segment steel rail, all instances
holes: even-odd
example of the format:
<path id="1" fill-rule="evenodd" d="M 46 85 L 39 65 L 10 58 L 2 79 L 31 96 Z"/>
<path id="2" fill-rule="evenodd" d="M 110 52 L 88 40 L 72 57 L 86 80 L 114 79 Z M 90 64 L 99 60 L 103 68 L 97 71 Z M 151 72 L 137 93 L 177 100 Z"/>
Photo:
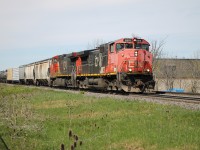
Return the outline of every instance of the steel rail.
<path id="1" fill-rule="evenodd" d="M 47 90 L 64 91 L 74 91 L 78 92 L 81 91 L 97 93 L 118 95 L 123 95 L 128 97 L 143 98 L 150 98 L 158 100 L 172 101 L 181 102 L 189 103 L 200 104 L 200 98 L 199 96 L 200 94 L 194 94 L 178 93 L 178 94 L 174 92 L 164 92 L 160 91 L 155 92 L 155 91 L 151 93 L 129 93 L 123 92 L 111 91 L 107 91 L 91 90 L 79 89 L 77 90 L 72 88 L 54 87 L 53 88 L 45 86 L 24 85 L 19 85 L 22 86 L 31 87 L 47 89 Z M 10 84 L 8 85 L 12 85 L 14 84 Z M 193 97 L 196 96 L 198 97 Z"/>

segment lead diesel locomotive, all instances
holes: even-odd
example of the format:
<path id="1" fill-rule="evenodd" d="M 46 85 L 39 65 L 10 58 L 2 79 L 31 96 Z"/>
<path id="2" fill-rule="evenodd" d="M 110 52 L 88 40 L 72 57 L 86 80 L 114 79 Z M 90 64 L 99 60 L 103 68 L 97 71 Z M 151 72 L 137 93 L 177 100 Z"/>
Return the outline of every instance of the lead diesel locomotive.
<path id="1" fill-rule="evenodd" d="M 75 52 L 68 54 L 59 55 L 52 58 L 49 63 L 49 67 L 47 72 L 48 76 L 47 82 L 49 86 L 61 86 L 78 88 L 83 89 L 92 89 L 111 90 L 115 90 L 129 92 L 143 92 L 148 89 L 154 89 L 155 83 L 153 78 L 152 67 L 152 55 L 149 51 L 150 44 L 144 39 L 132 38 L 123 38 L 118 40 L 101 45 L 95 49 L 80 51 L 82 52 Z"/>

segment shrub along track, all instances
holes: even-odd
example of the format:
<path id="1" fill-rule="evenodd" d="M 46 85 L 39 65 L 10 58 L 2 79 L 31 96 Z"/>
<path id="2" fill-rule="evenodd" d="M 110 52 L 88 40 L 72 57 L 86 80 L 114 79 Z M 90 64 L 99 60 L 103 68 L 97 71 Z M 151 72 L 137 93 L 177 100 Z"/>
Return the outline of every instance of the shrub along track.
<path id="1" fill-rule="evenodd" d="M 200 94 L 184 93 L 165 92 L 157 91 L 150 93 L 131 93 L 115 92 L 105 91 L 89 90 L 71 89 L 58 87 L 50 88 L 52 87 L 38 86 L 29 86 L 31 85 L 25 87 L 32 88 L 37 88 L 41 89 L 58 91 L 63 92 L 79 93 L 80 94 L 81 93 L 85 95 L 85 96 L 104 97 L 109 97 L 114 98 L 120 100 L 135 100 L 142 101 L 151 102 L 168 105 L 177 105 L 184 108 L 189 109 L 200 110 Z M 8 85 L 13 86 L 12 84 L 8 84 Z M 24 85 L 18 85 L 21 86 L 26 86 Z"/>

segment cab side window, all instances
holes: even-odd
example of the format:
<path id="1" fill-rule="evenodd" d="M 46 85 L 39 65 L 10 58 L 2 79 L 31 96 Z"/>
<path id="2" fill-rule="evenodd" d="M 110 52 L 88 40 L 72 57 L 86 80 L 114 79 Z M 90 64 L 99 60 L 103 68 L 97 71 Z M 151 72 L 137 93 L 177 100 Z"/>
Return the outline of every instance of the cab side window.
<path id="1" fill-rule="evenodd" d="M 54 65 L 55 64 L 58 62 L 56 58 L 54 58 L 53 61 Z"/>
<path id="2" fill-rule="evenodd" d="M 110 53 L 113 53 L 114 51 L 114 43 L 110 44 Z"/>
<path id="3" fill-rule="evenodd" d="M 133 44 L 126 43 L 125 46 L 126 49 L 132 49 L 133 48 Z"/>
<path id="4" fill-rule="evenodd" d="M 116 50 L 119 51 L 122 49 L 124 49 L 124 43 L 117 43 L 116 46 Z"/>
<path id="5" fill-rule="evenodd" d="M 135 44 L 135 49 L 141 49 L 141 44 Z"/>
<path id="6" fill-rule="evenodd" d="M 149 45 L 145 44 L 135 44 L 135 49 L 142 49 L 148 51 L 149 51 Z"/>

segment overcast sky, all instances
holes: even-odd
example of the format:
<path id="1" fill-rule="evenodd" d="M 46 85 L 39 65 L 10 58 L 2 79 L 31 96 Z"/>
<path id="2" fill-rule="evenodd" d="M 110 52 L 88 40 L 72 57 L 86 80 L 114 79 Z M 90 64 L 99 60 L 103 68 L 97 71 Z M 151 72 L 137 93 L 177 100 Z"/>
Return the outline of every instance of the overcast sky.
<path id="1" fill-rule="evenodd" d="M 148 41 L 165 39 L 164 51 L 169 56 L 184 58 L 191 58 L 195 51 L 200 51 L 200 0 L 135 0 L 0 0 L 0 70 L 25 64 L 39 60 L 49 58 L 55 55 L 60 54 L 87 49 L 88 44 L 98 39 L 108 42 L 114 40 L 124 37 L 130 37 L 134 34 L 148 40 Z"/>

